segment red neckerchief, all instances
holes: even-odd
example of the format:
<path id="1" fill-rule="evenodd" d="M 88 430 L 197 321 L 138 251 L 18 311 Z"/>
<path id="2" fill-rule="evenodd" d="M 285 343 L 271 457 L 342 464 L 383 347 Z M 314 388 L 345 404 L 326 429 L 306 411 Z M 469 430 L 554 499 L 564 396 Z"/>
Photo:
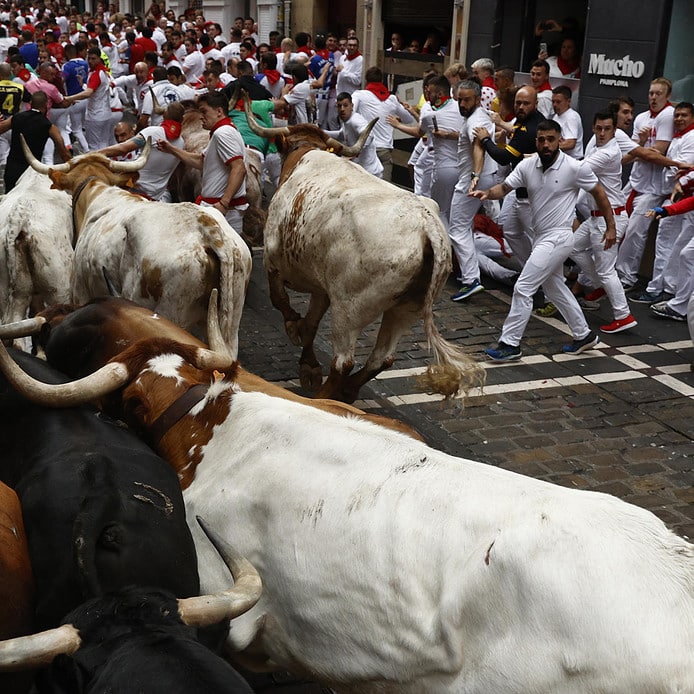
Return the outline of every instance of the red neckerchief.
<path id="1" fill-rule="evenodd" d="M 182 124 L 179 122 L 167 119 L 164 119 L 161 124 L 164 130 L 166 138 L 170 141 L 175 139 L 179 137 L 181 133 L 182 128 Z"/>
<path id="2" fill-rule="evenodd" d="M 330 56 L 330 52 L 327 48 L 325 49 L 321 49 L 316 51 L 316 54 L 323 58 L 323 59 L 328 60 Z"/>
<path id="3" fill-rule="evenodd" d="M 207 53 L 213 50 L 216 47 L 213 45 L 202 48 L 201 48 L 200 52 L 203 54 Z"/>
<path id="4" fill-rule="evenodd" d="M 304 45 L 305 46 L 298 47 L 296 51 L 298 53 L 303 53 L 310 57 L 312 56 L 312 54 L 311 50 L 308 46 Z"/>
<path id="5" fill-rule="evenodd" d="M 273 85 L 278 82 L 281 76 L 280 72 L 277 70 L 265 70 L 263 74 L 265 75 L 270 85 Z"/>
<path id="6" fill-rule="evenodd" d="M 390 95 L 390 93 L 386 86 L 382 83 L 378 82 L 370 82 L 366 85 L 365 89 L 369 91 L 375 95 L 380 101 L 386 101 Z"/>
<path id="7" fill-rule="evenodd" d="M 356 58 L 361 56 L 362 54 L 359 52 L 361 51 L 356 51 L 353 55 L 345 54 L 346 61 L 347 60 L 353 60 Z"/>
<path id="8" fill-rule="evenodd" d="M 694 130 L 694 122 L 680 132 L 674 133 L 673 138 L 673 139 L 678 138 L 683 136 L 687 133 L 693 130 Z"/>
<path id="9" fill-rule="evenodd" d="M 176 57 L 175 55 L 171 55 L 167 60 L 163 61 L 165 66 L 167 64 L 170 62 L 174 61 L 178 62 Z"/>
<path id="10" fill-rule="evenodd" d="M 436 110 L 440 109 L 442 107 L 446 104 L 446 102 L 450 100 L 451 96 L 445 96 L 437 103 L 431 103 L 432 108 Z"/>
<path id="11" fill-rule="evenodd" d="M 26 68 L 22 68 L 19 72 L 17 76 L 24 82 L 28 82 L 31 78 L 31 72 Z"/>
<path id="12" fill-rule="evenodd" d="M 669 100 L 668 100 L 662 110 L 656 112 L 649 108 L 649 111 L 651 118 L 654 118 L 666 108 L 673 105 Z"/>
<path id="13" fill-rule="evenodd" d="M 547 81 L 538 88 L 537 89 L 537 93 L 548 90 L 552 90 L 551 84 Z"/>
<path id="14" fill-rule="evenodd" d="M 224 117 L 217 122 L 210 130 L 210 138 L 216 129 L 228 125 L 235 128 L 236 127 L 233 122 L 229 117 Z"/>
<path id="15" fill-rule="evenodd" d="M 496 90 L 496 87 L 494 79 L 492 76 L 488 76 L 482 81 L 481 86 L 484 87 L 489 87 L 495 90 Z"/>
<path id="16" fill-rule="evenodd" d="M 563 75 L 566 75 L 574 73 L 577 77 L 580 73 L 580 61 L 576 59 L 570 62 L 568 61 L 564 61 L 560 55 L 557 59 L 557 66 Z"/>

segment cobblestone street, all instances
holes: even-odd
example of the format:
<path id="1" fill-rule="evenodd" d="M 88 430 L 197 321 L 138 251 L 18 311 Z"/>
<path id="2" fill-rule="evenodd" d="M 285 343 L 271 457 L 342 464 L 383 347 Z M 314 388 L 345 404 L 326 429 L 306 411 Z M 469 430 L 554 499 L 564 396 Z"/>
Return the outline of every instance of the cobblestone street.
<path id="1" fill-rule="evenodd" d="M 599 348 L 575 357 L 561 354 L 561 346 L 572 340 L 562 320 L 531 318 L 523 344 L 523 359 L 518 363 L 499 365 L 486 362 L 487 382 L 483 392 L 472 393 L 465 401 L 446 402 L 422 392 L 415 379 L 430 359 L 421 323 L 402 340 L 395 365 L 363 389 L 359 407 L 406 421 L 418 429 L 434 448 L 563 485 L 609 493 L 651 510 L 679 534 L 694 538 L 694 374 L 690 369 L 694 354 L 686 324 L 651 318 L 648 306 L 631 303 L 630 307 L 639 325 L 629 332 L 602 336 Z M 299 351 L 285 335 L 280 314 L 270 305 L 260 252 L 255 251 L 253 277 L 247 299 L 240 336 L 240 357 L 245 368 L 300 392 L 297 375 Z M 488 290 L 473 297 L 468 304 L 453 303 L 449 298 L 456 288 L 451 280 L 436 307 L 436 322 L 442 334 L 482 361 L 484 348 L 496 342 L 510 302 L 510 291 L 485 281 Z M 326 371 L 330 362 L 329 313 L 323 322 L 317 342 L 317 353 Z M 587 320 L 594 331 L 613 318 L 605 301 L 599 311 L 586 313 Z M 375 340 L 376 326 L 371 326 L 360 341 L 357 358 L 364 360 Z M 320 687 L 286 683 L 288 692 L 321 692 Z M 278 686 L 265 678 L 253 685 L 260 691 Z M 306 297 L 294 295 L 296 309 L 304 311 Z"/>

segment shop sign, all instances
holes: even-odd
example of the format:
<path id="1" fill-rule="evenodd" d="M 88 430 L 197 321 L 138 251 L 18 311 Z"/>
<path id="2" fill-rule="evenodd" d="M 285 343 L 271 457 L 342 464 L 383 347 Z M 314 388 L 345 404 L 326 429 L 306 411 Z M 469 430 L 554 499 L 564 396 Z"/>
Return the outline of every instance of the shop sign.
<path id="1" fill-rule="evenodd" d="M 599 76 L 599 84 L 608 86 L 629 88 L 629 80 L 625 78 L 633 78 L 637 79 L 643 76 L 645 69 L 645 65 L 643 61 L 639 60 L 632 60 L 630 54 L 617 58 L 606 57 L 604 53 L 597 54 L 592 52 L 589 58 L 588 73 Z"/>

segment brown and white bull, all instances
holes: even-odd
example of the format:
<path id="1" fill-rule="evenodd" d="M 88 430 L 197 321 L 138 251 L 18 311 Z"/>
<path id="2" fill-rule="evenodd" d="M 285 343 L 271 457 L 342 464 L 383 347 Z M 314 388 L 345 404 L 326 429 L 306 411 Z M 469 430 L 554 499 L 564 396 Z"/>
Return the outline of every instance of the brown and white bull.
<path id="1" fill-rule="evenodd" d="M 398 340 L 422 316 L 426 336 L 437 363 L 429 368 L 424 380 L 427 388 L 451 396 L 483 380 L 482 368 L 439 334 L 434 321 L 433 306 L 451 271 L 450 240 L 439 218 L 437 203 L 410 193 L 368 174 L 362 167 L 333 155 L 332 151 L 345 157 L 357 155 L 373 123 L 354 147 L 346 147 L 326 135 L 317 126 L 305 124 L 280 128 L 260 127 L 246 102 L 247 119 L 256 134 L 274 138 L 283 161 L 279 187 L 270 204 L 265 229 L 264 265 L 268 274 L 272 304 L 282 312 L 287 332 L 293 343 L 301 346 L 300 377 L 303 386 L 318 389 L 318 396 L 354 402 L 362 385 L 393 363 Z M 321 387 L 322 371 L 312 346 L 320 320 L 330 306 L 333 357 L 329 375 Z M 364 328 L 380 318 L 381 324 L 373 350 L 362 368 L 354 373 L 356 341 Z M 285 287 L 310 294 L 310 304 L 303 318 L 292 307 Z"/>
<path id="2" fill-rule="evenodd" d="M 149 201 L 120 188 L 132 185 L 149 154 L 149 143 L 140 157 L 133 162 L 117 162 L 95 153 L 85 155 L 65 164 L 50 166 L 38 162 L 25 147 L 25 153 L 33 169 L 50 177 L 53 187 L 71 193 L 75 236 L 75 267 L 72 295 L 76 303 L 83 303 L 96 296 L 108 294 L 104 271 L 120 295 L 155 310 L 197 336 L 204 338 L 208 299 L 213 288 L 219 287 L 221 324 L 224 338 L 235 356 L 238 345 L 238 330 L 251 268 L 251 255 L 246 245 L 218 211 L 188 203 L 171 204 Z"/>
<path id="3" fill-rule="evenodd" d="M 0 200 L 0 315 L 3 323 L 19 321 L 49 306 L 71 300 L 74 258 L 70 198 L 65 192 L 50 189 L 50 180 L 28 168 L 18 182 L 17 186 Z"/>
<path id="4" fill-rule="evenodd" d="M 25 376 L 0 346 L 0 369 L 27 397 L 51 406 L 114 394 L 116 409 L 151 436 L 158 428 L 158 450 L 180 474 L 189 520 L 198 514 L 257 567 L 264 583 L 263 597 L 253 609 L 232 623 L 229 644 L 249 667 L 287 668 L 352 694 L 485 694 L 509 691 L 524 692 L 642 694 L 694 691 L 694 546 L 671 532 L 654 514 L 605 494 L 566 488 L 440 452 L 410 438 L 357 419 L 346 419 L 294 402 L 240 390 L 227 356 L 162 338 L 137 342 L 92 375 L 70 384 L 47 386 Z M 198 553 L 202 589 L 215 592 L 225 585 L 224 567 L 191 521 Z M 181 414 L 178 403 L 191 388 L 203 382 L 208 388 L 201 400 Z M 178 409 L 179 418 L 161 432 L 162 415 Z M 227 378 L 215 382 L 209 374 L 212 368 L 226 369 Z M 213 346 L 222 342 L 212 329 Z"/>

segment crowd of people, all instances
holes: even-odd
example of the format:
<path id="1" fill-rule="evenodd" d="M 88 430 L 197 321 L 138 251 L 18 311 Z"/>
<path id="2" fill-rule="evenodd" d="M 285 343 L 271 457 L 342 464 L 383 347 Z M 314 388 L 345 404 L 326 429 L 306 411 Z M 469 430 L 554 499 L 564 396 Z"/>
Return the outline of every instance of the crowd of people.
<path id="1" fill-rule="evenodd" d="M 238 17 L 227 32 L 194 9 L 178 17 L 153 2 L 144 17 L 132 17 L 100 5 L 93 17 L 48 0 L 40 6 L 0 6 L 0 164 L 5 164 L 5 190 L 11 190 L 26 166 L 19 135 L 23 135 L 34 155 L 48 163 L 90 150 L 125 159 L 136 157 L 150 138 L 155 145 L 135 191 L 153 200 L 171 200 L 167 182 L 179 161 L 202 171 L 202 191 L 198 204 L 214 206 L 236 227 L 241 224 L 246 209 L 244 161 L 248 147 L 258 151 L 270 189 L 278 184 L 280 165 L 273 143 L 255 135 L 247 123 L 240 88 L 251 98 L 254 116 L 264 125 L 311 122 L 351 147 L 372 118 L 377 122 L 355 162 L 375 176 L 392 181 L 394 129 L 418 138 L 409 163 L 415 192 L 437 201 L 457 263 L 460 286 L 451 299 L 465 302 L 482 290 L 481 272 L 514 286 L 512 304 L 497 346 L 486 351 L 490 359 L 505 361 L 520 358 L 523 332 L 533 310 L 545 316 L 560 312 L 572 330 L 573 340 L 563 351 L 577 354 L 598 344 L 599 336 L 589 329 L 582 311 L 598 308 L 602 296 L 610 302 L 614 320 L 600 329 L 609 334 L 636 326 L 628 301 L 649 303 L 655 317 L 683 321 L 694 284 L 694 214 L 669 205 L 691 194 L 694 182 L 694 108 L 691 103 L 670 104 L 671 83 L 663 77 L 652 80 L 648 94 L 649 110 L 634 116 L 634 101 L 625 94 L 592 115 L 592 137 L 586 143 L 580 114 L 572 108 L 572 90 L 566 86 L 551 87 L 550 76 L 579 76 L 580 60 L 577 40 L 566 33 L 557 44 L 557 56 L 548 56 L 543 42 L 526 84 L 517 84 L 514 70 L 480 57 L 469 66 L 450 64 L 442 74 L 432 68 L 423 75 L 423 96 L 417 105 L 405 103 L 387 88 L 381 68 L 365 65 L 355 30 L 314 36 L 304 31 L 287 38 L 274 31 L 261 43 L 253 17 Z M 211 139 L 200 153 L 187 151 L 181 138 L 186 102 L 195 101 Z M 633 292 L 652 217 L 660 219 L 652 279 L 646 287 Z M 399 32 L 392 33 L 387 51 L 445 52 L 438 31 L 429 33 L 423 45 L 407 44 Z M 576 280 L 569 287 L 563 275 L 567 258 L 575 265 Z M 624 185 L 623 165 L 632 166 Z M 538 38 L 549 24 L 538 24 Z"/>

